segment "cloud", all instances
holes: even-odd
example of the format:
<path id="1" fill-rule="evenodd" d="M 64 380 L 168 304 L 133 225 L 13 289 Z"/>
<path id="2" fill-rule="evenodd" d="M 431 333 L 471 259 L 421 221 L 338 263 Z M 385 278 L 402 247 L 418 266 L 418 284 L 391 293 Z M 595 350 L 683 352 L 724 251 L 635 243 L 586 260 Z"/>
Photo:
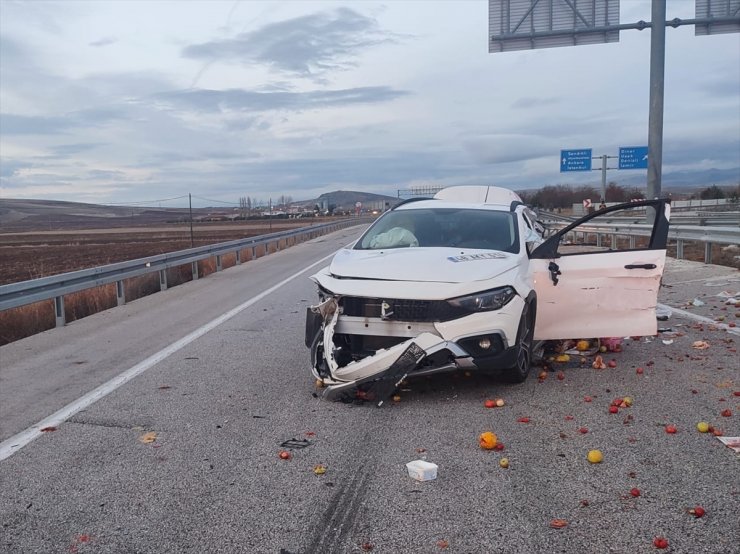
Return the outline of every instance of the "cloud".
<path id="1" fill-rule="evenodd" d="M 540 98 L 532 97 L 523 97 L 519 98 L 511 104 L 511 107 L 515 109 L 529 109 L 529 108 L 545 106 L 554 104 L 560 101 L 559 99 L 554 97 L 544 97 Z"/>
<path id="2" fill-rule="evenodd" d="M 95 41 L 88 43 L 89 46 L 97 47 L 101 47 L 116 43 L 119 39 L 111 37 L 106 37 Z"/>
<path id="3" fill-rule="evenodd" d="M 55 134 L 64 133 L 78 124 L 72 119 L 67 117 L 45 116 L 31 116 L 11 114 L 0 114 L 0 134 L 5 135 L 38 134 L 37 135 Z"/>
<path id="4" fill-rule="evenodd" d="M 100 146 L 104 145 L 100 143 L 75 143 L 73 144 L 66 144 L 54 146 L 51 149 L 53 153 L 54 157 L 66 157 L 88 151 Z"/>
<path id="5" fill-rule="evenodd" d="M 383 86 L 324 91 L 294 92 L 257 92 L 240 89 L 216 90 L 203 89 L 174 91 L 157 94 L 151 97 L 155 100 L 168 103 L 177 108 L 184 108 L 204 112 L 243 111 L 257 112 L 275 110 L 286 110 L 295 111 L 360 104 L 385 102 L 407 95 L 406 91 L 397 90 Z"/>
<path id="6" fill-rule="evenodd" d="M 400 37 L 382 30 L 375 19 L 365 16 L 347 8 L 340 8 L 330 12 L 323 12 L 269 24 L 255 31 L 239 34 L 235 38 L 190 45 L 183 49 L 182 56 L 196 59 L 233 61 L 246 64 L 260 63 L 290 74 L 306 77 L 316 78 L 330 71 L 345 69 L 356 65 L 355 58 L 371 47 L 386 43 L 397 42 Z"/>
<path id="7" fill-rule="evenodd" d="M 558 145 L 551 139 L 536 135 L 502 134 L 493 134 L 474 137 L 464 140 L 463 145 L 476 162 L 486 164 L 496 164 L 527 160 L 550 155 L 557 155 Z"/>

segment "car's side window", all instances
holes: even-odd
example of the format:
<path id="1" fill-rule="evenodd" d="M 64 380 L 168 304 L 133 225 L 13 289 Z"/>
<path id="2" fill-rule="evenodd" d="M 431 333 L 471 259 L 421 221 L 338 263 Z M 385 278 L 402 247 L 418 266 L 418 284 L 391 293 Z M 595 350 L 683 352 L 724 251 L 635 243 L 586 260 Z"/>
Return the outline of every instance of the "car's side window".
<path id="1" fill-rule="evenodd" d="M 653 210 L 650 206 L 628 207 L 608 212 L 595 217 L 583 223 L 561 237 L 557 252 L 563 256 L 577 254 L 649 249 L 653 224 L 648 222 L 648 212 Z"/>

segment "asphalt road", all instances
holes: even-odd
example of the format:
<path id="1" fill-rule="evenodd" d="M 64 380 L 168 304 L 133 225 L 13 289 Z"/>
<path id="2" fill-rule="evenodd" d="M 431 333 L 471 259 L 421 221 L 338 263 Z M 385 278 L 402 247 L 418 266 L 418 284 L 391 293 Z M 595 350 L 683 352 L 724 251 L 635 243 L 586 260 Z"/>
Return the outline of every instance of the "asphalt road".
<path id="1" fill-rule="evenodd" d="M 738 271 L 687 262 L 669 263 L 660 300 L 688 313 L 723 323 L 700 323 L 676 311 L 662 326 L 673 329 L 659 336 L 625 341 L 623 352 L 604 355 L 618 367 L 598 371 L 578 360 L 557 365 L 540 381 L 537 370 L 524 385 L 506 385 L 495 379 L 459 374 L 411 381 L 399 401 L 380 407 L 323 402 L 315 398 L 303 340 L 304 308 L 315 299 L 314 285 L 299 271 L 352 239 L 351 229 L 264 258 L 0 348 L 0 440 L 6 440 L 238 306 L 233 316 L 155 363 L 135 377 L 0 462 L 0 552 L 185 552 L 326 553 L 341 552 L 422 553 L 657 552 L 652 539 L 664 536 L 671 552 L 740 553 L 740 484 L 737 455 L 711 435 L 697 432 L 695 423 L 705 420 L 729 436 L 740 436 L 737 330 L 725 324 L 740 320 L 740 308 L 728 308 L 719 294 L 740 290 Z M 437 480 L 421 483 L 409 479 L 404 464 L 420 457 L 439 465 Z M 482 451 L 477 436 L 489 429 L 506 445 L 503 452 Z M 292 448 L 290 461 L 277 457 L 284 440 L 308 441 L 308 446 Z M 612 398 L 632 396 L 634 405 L 609 414 Z M 604 462 L 592 465 L 585 459 L 590 448 L 603 451 Z M 291 276 L 296 277 L 250 305 L 244 303 Z M 504 398 L 505 407 L 485 409 L 486 398 Z M 686 510 L 700 504 L 707 512 L 698 519 Z M 568 520 L 565 528 L 551 529 L 552 519 Z M 700 339 L 710 344 L 706 351 L 691 348 Z M 149 432 L 157 433 L 153 443 L 140 440 Z M 503 456 L 511 460 L 508 470 L 498 466 Z M 665 433 L 665 424 L 675 424 L 677 434 Z M 324 475 L 313 473 L 319 463 L 327 467 Z M 704 306 L 685 305 L 698 297 Z"/>

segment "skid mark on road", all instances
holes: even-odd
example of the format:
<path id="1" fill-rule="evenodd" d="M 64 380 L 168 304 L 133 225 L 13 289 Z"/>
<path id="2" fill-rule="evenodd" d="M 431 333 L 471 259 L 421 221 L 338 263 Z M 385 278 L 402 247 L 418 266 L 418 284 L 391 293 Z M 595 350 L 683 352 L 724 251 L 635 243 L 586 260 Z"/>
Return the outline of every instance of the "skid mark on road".
<path id="1" fill-rule="evenodd" d="M 218 317 L 125 371 L 34 425 L 0 443 L 0 461 L 6 459 L 43 434 L 40 430 L 49 427 L 57 427 L 74 415 L 98 401 L 144 372 L 204 335 L 218 326 L 227 321 L 318 265 L 323 263 L 336 254 L 332 253 L 302 269 L 264 291 Z"/>

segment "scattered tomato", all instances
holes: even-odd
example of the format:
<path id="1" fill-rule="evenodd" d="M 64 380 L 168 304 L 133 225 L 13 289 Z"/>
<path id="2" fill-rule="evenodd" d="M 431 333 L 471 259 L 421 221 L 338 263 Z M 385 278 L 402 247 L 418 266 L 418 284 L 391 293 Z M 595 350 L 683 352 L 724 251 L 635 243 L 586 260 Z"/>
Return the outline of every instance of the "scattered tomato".
<path id="1" fill-rule="evenodd" d="M 521 417 L 517 419 L 517 422 L 522 423 L 528 423 L 530 422 L 530 418 L 526 417 Z"/>
<path id="2" fill-rule="evenodd" d="M 584 398 L 584 402 L 592 402 L 592 397 L 590 396 L 585 396 Z"/>
<path id="3" fill-rule="evenodd" d="M 567 415 L 563 418 L 567 421 L 572 421 L 574 418 L 575 417 L 571 415 Z"/>
<path id="4" fill-rule="evenodd" d="M 541 380 L 545 380 L 547 377 L 547 372 L 543 370 L 538 375 L 538 379 Z"/>
<path id="5" fill-rule="evenodd" d="M 443 549 L 445 549 L 449 547 L 449 543 L 448 541 L 444 539 L 441 539 L 437 541 L 437 544 L 438 548 Z"/>
<path id="6" fill-rule="evenodd" d="M 640 490 L 637 488 L 632 488 L 630 491 L 631 496 L 634 497 L 639 497 L 641 494 Z"/>
<path id="7" fill-rule="evenodd" d="M 582 428 L 579 428 L 579 433 L 584 434 L 588 433 L 588 429 L 584 427 L 580 427 Z"/>
<path id="8" fill-rule="evenodd" d="M 673 434 L 677 433 L 677 429 L 675 425 L 671 424 L 669 424 L 665 426 L 665 432 L 669 434 Z"/>
<path id="9" fill-rule="evenodd" d="M 721 414 L 724 417 L 731 417 L 732 415 L 732 413 L 730 409 L 726 409 L 722 411 Z"/>
<path id="10" fill-rule="evenodd" d="M 556 378 L 559 380 L 563 380 L 565 379 L 565 375 L 564 372 L 560 371 L 556 374 Z"/>
<path id="11" fill-rule="evenodd" d="M 278 455 L 279 455 L 279 458 L 283 460 L 287 460 L 291 459 L 292 456 L 290 452 L 286 451 L 280 451 Z"/>
<path id="12" fill-rule="evenodd" d="M 641 367 L 637 367 L 636 369 L 636 373 L 640 375 L 642 375 L 644 371 L 645 370 Z"/>
<path id="13" fill-rule="evenodd" d="M 704 508 L 700 506 L 697 506 L 692 509 L 688 511 L 697 518 L 700 518 L 704 516 L 706 512 Z"/>
<path id="14" fill-rule="evenodd" d="M 495 402 L 497 407 L 502 407 L 505 405 L 505 401 L 502 399 L 497 399 Z"/>
<path id="15" fill-rule="evenodd" d="M 560 529 L 566 527 L 568 524 L 567 520 L 561 519 L 552 519 L 550 523 L 550 527 L 556 529 Z"/>
<path id="16" fill-rule="evenodd" d="M 505 448 L 504 444 L 498 441 L 494 447 L 495 452 L 496 451 L 503 451 Z"/>
<path id="17" fill-rule="evenodd" d="M 609 368 L 615 368 L 617 367 L 617 363 L 616 360 L 612 359 L 607 364 Z"/>
<path id="18" fill-rule="evenodd" d="M 613 405 L 609 407 L 609 413 L 613 414 L 617 414 L 619 412 L 619 408 L 616 406 Z"/>
<path id="19" fill-rule="evenodd" d="M 488 399 L 486 401 L 485 399 L 484 406 L 486 408 L 492 408 L 496 407 L 496 403 L 494 400 Z"/>
<path id="20" fill-rule="evenodd" d="M 664 549 L 668 548 L 668 540 L 662 537 L 656 537 L 653 542 L 654 546 L 659 549 Z"/>

